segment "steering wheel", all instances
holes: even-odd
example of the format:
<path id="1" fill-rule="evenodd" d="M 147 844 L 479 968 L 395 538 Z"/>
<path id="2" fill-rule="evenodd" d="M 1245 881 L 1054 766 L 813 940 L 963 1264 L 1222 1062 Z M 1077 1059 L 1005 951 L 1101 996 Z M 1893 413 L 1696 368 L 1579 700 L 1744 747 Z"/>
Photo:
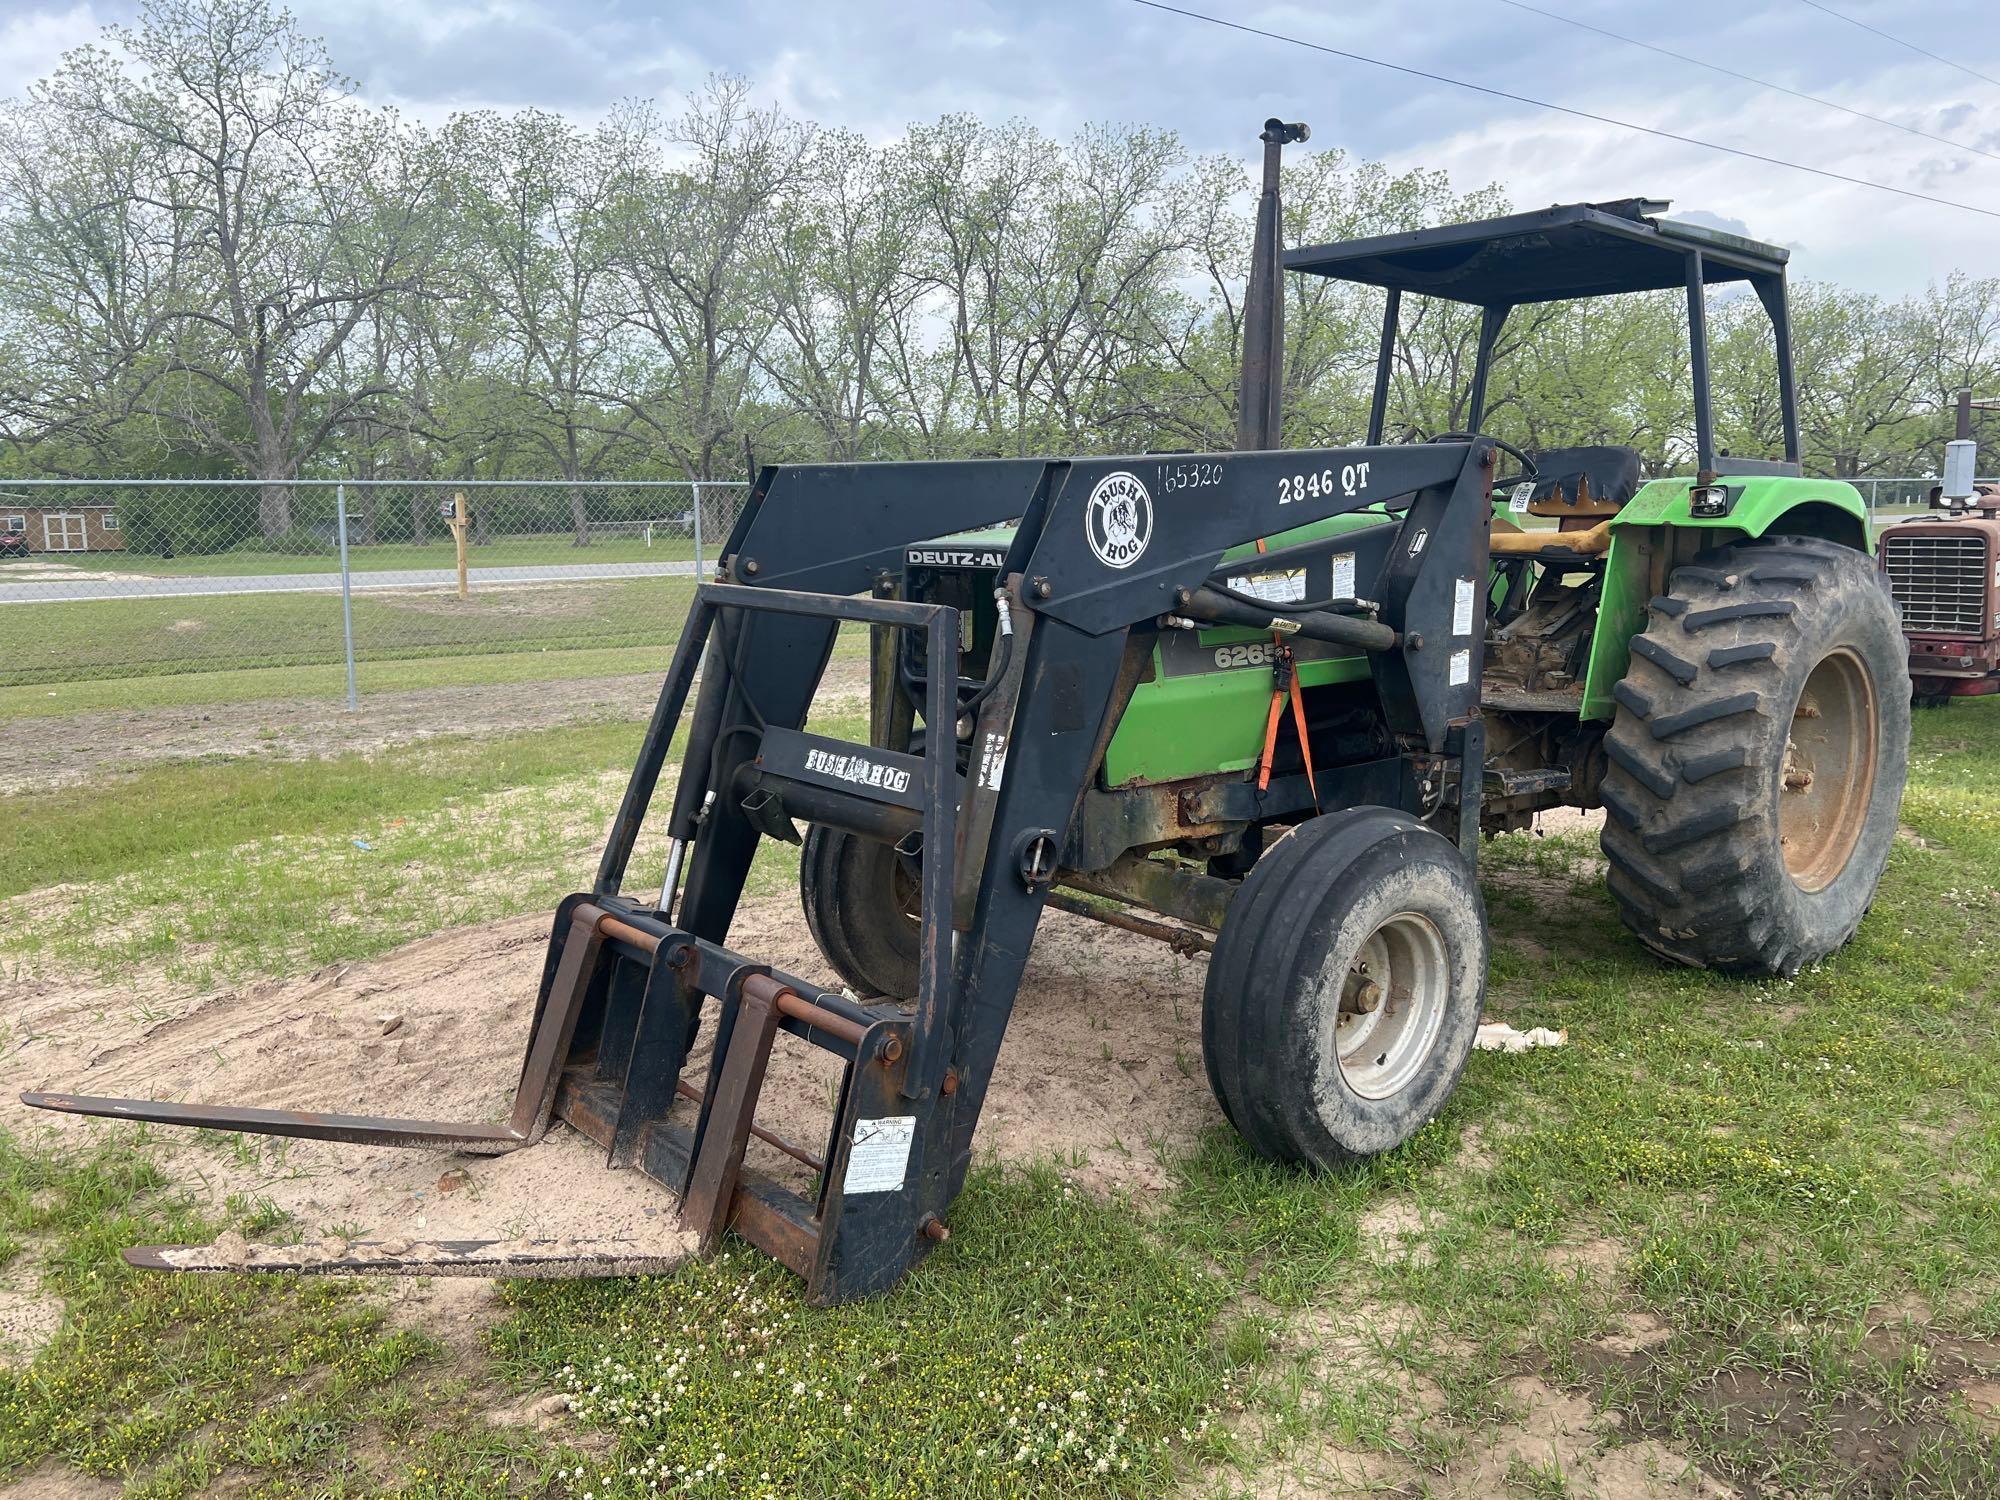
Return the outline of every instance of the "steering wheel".
<path id="1" fill-rule="evenodd" d="M 1522 466 L 1522 471 L 1503 480 L 1496 477 L 1493 488 L 1497 491 L 1508 485 L 1538 478 L 1538 467 L 1527 453 L 1511 444 L 1484 434 L 1454 431 L 1435 434 L 1429 441 L 1434 442 L 1459 441 L 1472 441 L 1482 438 L 1516 459 Z"/>

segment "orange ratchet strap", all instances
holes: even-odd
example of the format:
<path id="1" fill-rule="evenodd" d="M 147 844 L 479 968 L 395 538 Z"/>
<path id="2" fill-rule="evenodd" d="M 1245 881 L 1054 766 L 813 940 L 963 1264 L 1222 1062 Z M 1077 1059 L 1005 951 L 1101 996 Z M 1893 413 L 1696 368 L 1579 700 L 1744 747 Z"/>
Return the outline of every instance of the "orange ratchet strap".
<path id="1" fill-rule="evenodd" d="M 1257 783 L 1259 792 L 1267 790 L 1272 771 L 1277 735 L 1285 704 L 1289 699 L 1309 786 L 1317 812 L 1319 804 L 1305 713 L 1297 675 L 1294 654 L 1282 635 L 1273 632 L 1273 653 L 1274 688 L 1269 708 Z M 1266 551 L 1266 542 L 1260 537 L 1255 544 L 1260 555 Z"/>

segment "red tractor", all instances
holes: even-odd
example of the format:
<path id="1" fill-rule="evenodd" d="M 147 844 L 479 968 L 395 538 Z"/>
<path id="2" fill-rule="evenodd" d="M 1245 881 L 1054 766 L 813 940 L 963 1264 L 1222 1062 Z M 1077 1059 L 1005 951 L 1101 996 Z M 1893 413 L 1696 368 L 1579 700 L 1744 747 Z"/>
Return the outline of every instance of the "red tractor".
<path id="1" fill-rule="evenodd" d="M 1908 639 L 1914 704 L 1921 707 L 1942 707 L 1952 698 L 2000 694 L 2000 484 L 1975 480 L 1976 445 L 1972 437 L 1972 409 L 2000 409 L 2000 401 L 1973 399 L 1969 390 L 1959 391 L 1957 437 L 1948 444 L 1943 480 L 1929 495 L 1936 516 L 1908 520 L 1890 527 L 1880 538 L 1879 555 Z"/>

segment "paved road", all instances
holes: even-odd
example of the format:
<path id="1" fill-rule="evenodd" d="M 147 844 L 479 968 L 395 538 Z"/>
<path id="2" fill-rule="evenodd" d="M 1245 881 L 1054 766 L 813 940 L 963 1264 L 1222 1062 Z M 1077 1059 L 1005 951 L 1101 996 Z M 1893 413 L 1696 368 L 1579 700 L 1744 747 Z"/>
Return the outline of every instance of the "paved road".
<path id="1" fill-rule="evenodd" d="M 105 577 L 80 571 L 14 582 L 9 569 L 0 566 L 0 604 L 38 603 L 173 597 L 197 597 L 242 594 L 339 592 L 341 584 L 338 572 L 194 577 Z M 653 562 L 470 568 L 469 581 L 475 588 L 658 576 L 691 576 L 697 571 L 694 561 Z M 350 585 L 356 592 L 456 585 L 455 569 L 354 571 Z"/>

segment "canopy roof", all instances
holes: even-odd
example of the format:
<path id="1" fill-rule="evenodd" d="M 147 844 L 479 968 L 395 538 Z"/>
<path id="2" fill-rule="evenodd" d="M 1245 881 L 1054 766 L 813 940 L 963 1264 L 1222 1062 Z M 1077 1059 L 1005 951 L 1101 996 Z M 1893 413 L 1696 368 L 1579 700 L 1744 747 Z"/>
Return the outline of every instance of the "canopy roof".
<path id="1" fill-rule="evenodd" d="M 1286 269 L 1485 306 L 1517 305 L 1687 286 L 1687 254 L 1701 251 L 1704 281 L 1709 284 L 1781 277 L 1789 254 L 1785 249 L 1708 228 L 1657 217 L 1670 206 L 1664 201 L 1633 198 L 1610 203 L 1562 205 L 1488 220 L 1291 250 L 1282 257 Z"/>

